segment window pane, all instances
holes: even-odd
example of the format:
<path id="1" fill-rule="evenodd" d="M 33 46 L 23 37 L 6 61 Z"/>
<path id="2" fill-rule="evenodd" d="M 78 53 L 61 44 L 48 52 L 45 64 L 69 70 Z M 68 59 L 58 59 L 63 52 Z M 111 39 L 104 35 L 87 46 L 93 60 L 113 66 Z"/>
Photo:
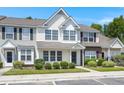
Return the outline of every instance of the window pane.
<path id="1" fill-rule="evenodd" d="M 6 34 L 6 39 L 13 39 L 13 34 Z"/>
<path id="2" fill-rule="evenodd" d="M 51 40 L 51 30 L 45 30 L 45 40 Z"/>
<path id="3" fill-rule="evenodd" d="M 52 30 L 52 40 L 58 40 L 58 30 Z"/>
<path id="4" fill-rule="evenodd" d="M 69 40 L 69 31 L 68 30 L 64 30 L 63 33 L 63 39 L 65 40 Z"/>
<path id="5" fill-rule="evenodd" d="M 28 55 L 27 57 L 27 61 L 31 61 L 31 55 Z"/>
<path id="6" fill-rule="evenodd" d="M 62 61 L 62 51 L 57 51 L 57 61 Z"/>
<path id="7" fill-rule="evenodd" d="M 30 29 L 28 28 L 22 28 L 22 40 L 30 40 Z"/>
<path id="8" fill-rule="evenodd" d="M 21 55 L 21 61 L 25 61 L 25 55 Z"/>
<path id="9" fill-rule="evenodd" d="M 89 41 L 92 42 L 94 41 L 94 33 L 89 33 Z"/>
<path id="10" fill-rule="evenodd" d="M 55 51 L 50 51 L 50 61 L 55 61 Z"/>
<path id="11" fill-rule="evenodd" d="M 21 50 L 21 55 L 25 55 L 25 50 Z"/>
<path id="12" fill-rule="evenodd" d="M 43 57 L 45 61 L 48 61 L 49 56 L 48 55 L 48 51 L 43 51 Z"/>
<path id="13" fill-rule="evenodd" d="M 83 38 L 85 39 L 83 39 L 86 43 L 88 40 L 89 34 L 86 32 L 83 33 Z"/>
<path id="14" fill-rule="evenodd" d="M 70 40 L 75 40 L 75 38 L 76 32 L 74 31 L 70 31 Z"/>
<path id="15" fill-rule="evenodd" d="M 6 35 L 6 39 L 13 39 L 14 29 L 13 27 L 6 27 L 5 30 Z"/>
<path id="16" fill-rule="evenodd" d="M 31 55 L 31 50 L 27 50 L 27 54 L 30 55 Z"/>

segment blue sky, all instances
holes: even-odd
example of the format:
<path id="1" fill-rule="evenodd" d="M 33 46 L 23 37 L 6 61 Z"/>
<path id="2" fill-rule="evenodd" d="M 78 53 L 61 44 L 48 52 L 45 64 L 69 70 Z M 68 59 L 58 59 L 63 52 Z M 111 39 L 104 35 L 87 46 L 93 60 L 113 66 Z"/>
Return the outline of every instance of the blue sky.
<path id="1" fill-rule="evenodd" d="M 84 25 L 89 25 L 93 23 L 98 23 L 102 24 L 110 22 L 113 18 L 121 15 L 124 15 L 124 8 L 118 7 L 119 8 L 111 7 L 105 7 L 107 8 L 103 7 L 67 7 L 63 8 L 65 9 L 67 13 L 71 16 L 79 23 L 86 24 Z M 32 16 L 34 18 L 41 18 L 46 19 L 50 17 L 53 13 L 59 9 L 58 7 L 30 7 L 26 8 L 26 7 L 24 8 L 20 7 L 16 8 L 18 7 L 14 7 L 12 8 L 0 8 L 0 15 L 3 15 L 13 17 L 19 17 L 24 18 L 28 16 Z"/>

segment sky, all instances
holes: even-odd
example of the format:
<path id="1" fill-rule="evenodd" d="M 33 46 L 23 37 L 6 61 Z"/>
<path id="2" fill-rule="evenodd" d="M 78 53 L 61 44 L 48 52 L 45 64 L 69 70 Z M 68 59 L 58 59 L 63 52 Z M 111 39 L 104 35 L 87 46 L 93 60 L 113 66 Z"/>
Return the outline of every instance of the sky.
<path id="1" fill-rule="evenodd" d="M 121 15 L 124 15 L 124 8 L 122 7 L 64 7 L 64 10 L 70 15 L 68 16 L 72 16 L 78 23 L 87 25 L 91 25 L 93 23 L 106 24 L 112 21 L 113 19 L 113 18 L 117 17 Z M 15 17 L 24 18 L 30 16 L 34 17 L 32 18 L 37 18 L 46 19 L 50 17 L 51 15 L 59 9 L 59 7 L 22 7 L 24 8 L 20 7 L 1 7 L 0 10 L 0 15 L 8 16 L 11 17 Z"/>

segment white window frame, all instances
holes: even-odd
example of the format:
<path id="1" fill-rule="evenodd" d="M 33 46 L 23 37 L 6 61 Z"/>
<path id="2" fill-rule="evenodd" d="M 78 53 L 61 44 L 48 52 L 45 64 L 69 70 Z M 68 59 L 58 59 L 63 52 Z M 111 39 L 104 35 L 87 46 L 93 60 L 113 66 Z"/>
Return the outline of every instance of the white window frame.
<path id="1" fill-rule="evenodd" d="M 30 49 L 21 49 L 20 52 L 20 60 L 25 62 L 32 62 L 32 50 Z M 27 56 L 31 56 L 31 60 L 27 60 Z M 25 60 L 22 60 L 21 57 L 21 56 L 25 56 Z M 27 51 L 30 50 L 31 52 L 29 55 Z M 24 54 L 22 54 L 22 50 L 24 50 Z"/>
<path id="2" fill-rule="evenodd" d="M 22 28 L 22 40 L 30 40 L 30 28 Z M 29 35 L 27 37 L 25 34 L 25 33 Z M 24 38 L 24 36 L 26 37 L 28 38 Z M 28 32 L 27 33 L 27 31 L 28 31 Z"/>
<path id="3" fill-rule="evenodd" d="M 93 55 L 95 58 L 96 59 L 97 58 L 97 54 L 96 51 L 85 51 L 85 59 L 86 57 L 87 56 L 90 58 L 88 59 L 92 59 Z M 95 54 L 93 54 L 93 53 L 94 53 Z M 87 54 L 88 54 L 89 55 L 87 55 Z"/>
<path id="4" fill-rule="evenodd" d="M 62 52 L 61 50 L 48 50 L 50 51 L 46 50 L 43 50 L 43 52 L 46 51 L 48 51 L 48 61 L 45 62 L 55 62 L 59 60 L 57 60 L 58 54 L 57 56 L 57 51 L 61 51 Z M 55 61 L 51 61 L 51 54 L 50 53 L 51 51 L 55 51 Z M 43 57 L 44 59 L 44 55 L 43 53 Z M 61 61 L 62 61 L 62 60 L 61 59 Z"/>
<path id="5" fill-rule="evenodd" d="M 54 41 L 58 40 L 59 36 L 59 32 L 58 29 L 46 29 L 45 32 L 45 40 L 53 40 Z M 51 32 L 50 35 L 50 39 L 46 39 L 46 31 L 49 30 Z M 57 39 L 55 40 L 53 38 L 54 34 L 53 36 L 53 31 L 57 31 Z"/>
<path id="6" fill-rule="evenodd" d="M 87 43 L 92 42 L 94 42 L 95 38 L 94 37 L 94 33 L 96 32 L 87 32 L 83 32 L 83 41 L 85 42 L 89 42 Z M 93 37 L 93 41 L 91 41 L 89 40 L 91 36 L 89 35 L 92 33 L 93 35 L 92 39 Z M 84 41 L 85 36 L 88 40 L 86 41 Z"/>
<path id="7" fill-rule="evenodd" d="M 76 31 L 74 30 L 63 30 L 63 40 L 68 41 L 76 41 L 77 36 L 76 33 L 77 35 Z M 64 39 L 65 35 L 64 37 L 64 31 L 68 31 L 69 33 L 69 35 L 68 38 L 69 36 L 68 40 L 66 40 Z M 71 31 L 74 31 L 75 33 L 75 35 L 72 35 L 73 36 L 75 36 L 75 40 L 71 40 L 71 35 Z"/>
<path id="8" fill-rule="evenodd" d="M 14 27 L 5 27 L 5 39 L 14 39 Z M 12 38 L 7 38 L 6 35 L 8 34 L 12 34 L 13 35 Z"/>

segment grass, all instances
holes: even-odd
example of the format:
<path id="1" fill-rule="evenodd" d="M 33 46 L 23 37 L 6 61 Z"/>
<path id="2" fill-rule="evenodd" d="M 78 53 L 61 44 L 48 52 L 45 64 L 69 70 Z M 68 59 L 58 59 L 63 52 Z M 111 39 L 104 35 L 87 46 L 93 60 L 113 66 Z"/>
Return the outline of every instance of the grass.
<path id="1" fill-rule="evenodd" d="M 38 70 L 24 69 L 20 70 L 22 69 L 11 69 L 3 74 L 4 75 L 22 75 L 35 74 L 51 74 L 64 73 L 70 73 L 83 72 L 89 72 L 89 71 L 82 69 L 77 68 L 73 69 L 65 69 L 57 70 L 59 69 L 53 70 Z"/>
<path id="2" fill-rule="evenodd" d="M 124 71 L 124 67 L 91 67 L 89 68 L 97 71 L 103 72 L 116 71 Z"/>

